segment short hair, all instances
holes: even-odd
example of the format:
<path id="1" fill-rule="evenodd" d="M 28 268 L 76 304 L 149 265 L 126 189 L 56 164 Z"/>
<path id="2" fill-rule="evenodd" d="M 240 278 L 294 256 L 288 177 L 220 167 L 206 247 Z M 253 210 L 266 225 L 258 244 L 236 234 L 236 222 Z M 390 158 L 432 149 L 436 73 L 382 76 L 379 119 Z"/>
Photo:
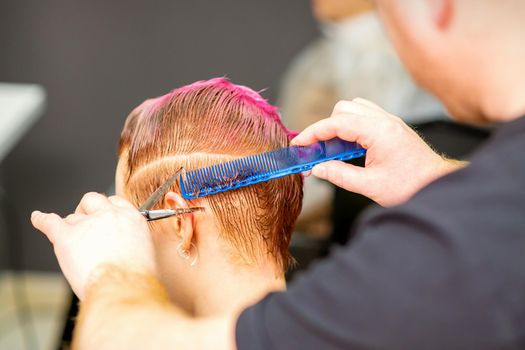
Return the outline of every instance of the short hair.
<path id="1" fill-rule="evenodd" d="M 124 192 L 128 199 L 138 206 L 171 175 L 182 166 L 186 170 L 207 166 L 237 158 L 288 146 L 293 135 L 282 123 L 276 107 L 272 106 L 256 92 L 246 87 L 233 84 L 225 78 L 217 78 L 205 81 L 201 81 L 179 88 L 161 97 L 146 101 L 129 114 L 122 131 L 118 153 L 124 163 Z M 247 263 L 256 258 L 270 255 L 278 268 L 285 271 L 292 261 L 288 248 L 294 224 L 301 209 L 302 197 L 302 176 L 297 174 L 205 197 L 215 217 L 221 237 L 231 244 L 233 254 Z M 175 183 L 173 190 L 180 193 L 179 186 Z"/>

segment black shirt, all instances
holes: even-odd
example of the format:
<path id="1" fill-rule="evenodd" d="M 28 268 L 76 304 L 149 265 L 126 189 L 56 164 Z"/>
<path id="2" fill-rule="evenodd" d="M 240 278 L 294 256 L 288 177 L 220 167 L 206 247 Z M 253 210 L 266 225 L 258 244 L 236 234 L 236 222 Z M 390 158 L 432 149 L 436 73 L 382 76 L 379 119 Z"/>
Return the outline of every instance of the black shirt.
<path id="1" fill-rule="evenodd" d="M 525 116 L 502 126 L 472 158 L 469 166 L 435 181 L 418 193 L 404 205 L 380 211 L 363 222 L 358 229 L 358 235 L 352 245 L 338 249 L 328 258 L 297 278 L 287 292 L 271 294 L 242 313 L 237 323 L 236 336 L 238 349 L 440 349 L 525 349 Z"/>

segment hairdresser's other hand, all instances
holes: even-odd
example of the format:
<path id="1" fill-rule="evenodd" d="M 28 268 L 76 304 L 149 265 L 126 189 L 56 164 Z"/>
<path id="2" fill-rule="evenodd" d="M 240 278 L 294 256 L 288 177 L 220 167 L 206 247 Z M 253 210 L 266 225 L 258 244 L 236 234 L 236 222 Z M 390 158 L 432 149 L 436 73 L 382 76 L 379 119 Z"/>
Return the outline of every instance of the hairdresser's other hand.
<path id="1" fill-rule="evenodd" d="M 54 250 L 61 268 L 76 295 L 82 300 L 85 293 L 86 286 L 96 275 L 97 268 L 107 264 L 119 265 L 129 269 L 154 273 L 155 269 L 153 248 L 147 223 L 134 206 L 123 198 L 115 196 L 109 198 L 97 193 L 86 193 L 74 213 L 63 219 L 54 213 L 47 214 L 36 211 L 32 213 L 31 219 L 33 226 L 44 233 L 54 246 Z"/>
<path id="2" fill-rule="evenodd" d="M 367 149 L 365 168 L 358 167 L 339 161 L 331 161 L 320 164 L 312 169 L 312 175 L 325 179 L 342 188 L 368 197 L 383 206 L 390 206 L 402 203 L 433 180 L 463 165 L 465 163 L 445 159 L 436 153 L 407 125 L 399 118 L 388 113 L 370 101 L 358 98 L 351 101 L 341 101 L 336 104 L 330 117 L 320 121 L 308 127 L 293 140 L 291 144 L 300 145 L 308 145 L 318 141 L 328 140 L 337 137 L 349 141 L 356 141 Z"/>

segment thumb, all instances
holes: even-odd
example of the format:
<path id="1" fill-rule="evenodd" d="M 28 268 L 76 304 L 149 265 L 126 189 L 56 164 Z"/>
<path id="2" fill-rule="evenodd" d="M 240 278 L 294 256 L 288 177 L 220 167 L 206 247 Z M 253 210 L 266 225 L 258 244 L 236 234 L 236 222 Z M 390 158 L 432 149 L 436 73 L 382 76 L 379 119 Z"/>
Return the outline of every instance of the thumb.
<path id="1" fill-rule="evenodd" d="M 366 169 L 339 161 L 333 160 L 316 165 L 312 170 L 312 174 L 317 177 L 328 181 L 337 186 L 352 192 L 362 194 L 366 196 L 367 190 L 367 173 Z"/>
<path id="2" fill-rule="evenodd" d="M 31 216 L 31 221 L 34 227 L 44 233 L 51 242 L 54 243 L 56 238 L 60 231 L 62 231 L 65 225 L 62 218 L 56 214 L 52 213 L 43 213 L 39 211 L 34 211 Z"/>

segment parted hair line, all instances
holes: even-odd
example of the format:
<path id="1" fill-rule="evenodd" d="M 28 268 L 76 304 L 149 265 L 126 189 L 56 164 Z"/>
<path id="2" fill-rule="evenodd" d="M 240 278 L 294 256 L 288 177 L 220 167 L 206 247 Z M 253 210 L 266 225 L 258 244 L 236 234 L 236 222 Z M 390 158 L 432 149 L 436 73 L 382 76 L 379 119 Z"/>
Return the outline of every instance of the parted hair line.
<path id="1" fill-rule="evenodd" d="M 271 105 L 256 92 L 246 87 L 233 84 L 225 78 L 216 78 L 187 85 L 158 98 L 146 101 L 130 113 L 122 130 L 118 153 L 124 163 L 124 188 L 127 198 L 137 205 L 143 201 L 172 174 L 181 166 L 188 170 L 211 165 L 240 157 L 288 146 L 293 134 L 282 123 L 276 108 Z M 229 243 L 235 253 L 249 262 L 262 256 L 269 256 L 281 270 L 286 270 L 292 260 L 288 251 L 292 230 L 301 208 L 302 198 L 302 175 L 293 175 L 205 197 L 216 219 L 221 237 Z M 177 183 L 172 190 L 180 193 Z"/>

